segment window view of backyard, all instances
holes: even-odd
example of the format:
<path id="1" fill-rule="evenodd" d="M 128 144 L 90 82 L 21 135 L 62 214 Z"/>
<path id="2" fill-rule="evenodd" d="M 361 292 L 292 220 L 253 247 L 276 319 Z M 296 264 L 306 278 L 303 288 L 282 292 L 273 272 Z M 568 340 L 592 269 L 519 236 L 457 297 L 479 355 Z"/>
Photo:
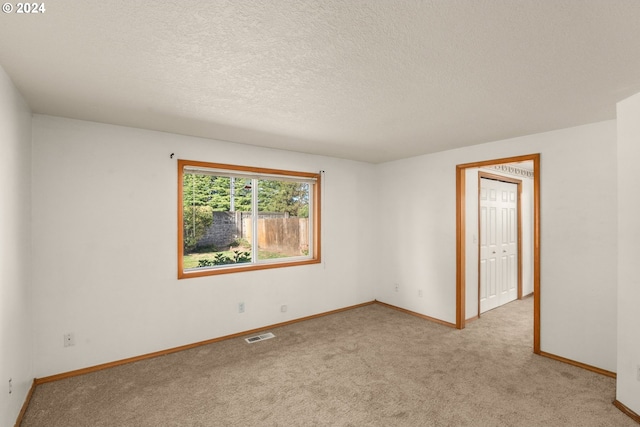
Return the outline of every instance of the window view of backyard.
<path id="1" fill-rule="evenodd" d="M 182 234 L 183 256 L 182 269 L 189 270 L 212 269 L 259 263 L 283 261 L 288 259 L 310 256 L 310 207 L 313 183 L 303 179 L 254 176 L 231 171 L 227 174 L 223 171 L 184 168 L 182 179 Z"/>

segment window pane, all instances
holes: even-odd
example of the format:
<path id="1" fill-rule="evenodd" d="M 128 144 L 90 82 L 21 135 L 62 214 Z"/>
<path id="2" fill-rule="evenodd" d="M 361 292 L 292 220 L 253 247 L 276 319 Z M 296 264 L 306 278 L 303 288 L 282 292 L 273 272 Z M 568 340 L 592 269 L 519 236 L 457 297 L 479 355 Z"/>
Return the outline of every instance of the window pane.
<path id="1" fill-rule="evenodd" d="M 258 260 L 277 259 L 291 257 L 309 256 L 309 240 L 310 184 L 298 182 L 260 179 L 258 183 L 258 234 L 257 238 L 258 248 Z"/>
<path id="2" fill-rule="evenodd" d="M 184 172 L 183 179 L 183 269 L 211 268 L 251 262 L 251 237 L 246 235 L 251 231 L 246 229 L 247 220 L 251 225 L 251 180 L 241 178 L 217 175 L 190 173 Z"/>

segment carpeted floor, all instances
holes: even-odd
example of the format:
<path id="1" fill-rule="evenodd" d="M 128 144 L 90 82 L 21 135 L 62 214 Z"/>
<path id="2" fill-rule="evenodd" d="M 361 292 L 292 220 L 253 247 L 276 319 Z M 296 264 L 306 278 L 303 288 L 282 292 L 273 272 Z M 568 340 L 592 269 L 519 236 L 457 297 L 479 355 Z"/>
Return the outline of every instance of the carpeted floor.
<path id="1" fill-rule="evenodd" d="M 22 427 L 159 426 L 526 426 L 638 426 L 612 405 L 615 394 L 615 379 L 532 354 L 532 297 L 488 312 L 461 331 L 437 324 L 379 305 L 372 305 L 271 330 L 277 337 L 250 345 L 238 338 L 173 354 L 38 386 L 23 420 Z"/>

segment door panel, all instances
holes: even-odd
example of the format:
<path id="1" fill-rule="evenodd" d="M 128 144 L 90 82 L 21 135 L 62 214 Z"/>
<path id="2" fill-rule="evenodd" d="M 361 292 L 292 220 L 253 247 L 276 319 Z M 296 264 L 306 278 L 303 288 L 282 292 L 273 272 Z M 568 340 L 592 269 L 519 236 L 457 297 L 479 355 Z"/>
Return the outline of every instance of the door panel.
<path id="1" fill-rule="evenodd" d="M 489 238 L 488 247 L 495 251 L 498 241 L 497 234 L 497 213 L 495 207 L 489 207 L 489 222 L 487 225 L 487 234 Z"/>
<path id="2" fill-rule="evenodd" d="M 496 272 L 496 267 L 497 263 L 495 258 L 491 258 L 488 262 L 488 283 L 487 281 L 488 287 L 488 292 L 487 299 L 491 301 L 497 300 L 498 294 L 498 278 Z"/>
<path id="3" fill-rule="evenodd" d="M 508 292 L 515 292 L 515 298 L 513 295 L 509 295 L 510 301 L 516 298 L 517 296 L 517 257 L 514 253 L 508 257 L 509 269 L 509 282 L 508 280 L 509 285 Z"/>

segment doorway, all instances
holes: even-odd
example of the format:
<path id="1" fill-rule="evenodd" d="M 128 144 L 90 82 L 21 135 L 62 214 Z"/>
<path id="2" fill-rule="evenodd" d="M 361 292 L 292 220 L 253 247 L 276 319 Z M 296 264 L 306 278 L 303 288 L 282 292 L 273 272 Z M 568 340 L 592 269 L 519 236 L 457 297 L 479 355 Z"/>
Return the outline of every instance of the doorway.
<path id="1" fill-rule="evenodd" d="M 534 353 L 540 354 L 540 154 L 535 154 L 456 165 L 456 294 L 456 325 L 457 329 L 464 329 L 466 322 L 465 297 L 467 292 L 466 275 L 466 212 L 465 200 L 466 188 L 466 171 L 470 168 L 475 168 L 527 161 L 533 162 L 533 279 L 534 317 L 534 341 L 533 345 Z"/>

